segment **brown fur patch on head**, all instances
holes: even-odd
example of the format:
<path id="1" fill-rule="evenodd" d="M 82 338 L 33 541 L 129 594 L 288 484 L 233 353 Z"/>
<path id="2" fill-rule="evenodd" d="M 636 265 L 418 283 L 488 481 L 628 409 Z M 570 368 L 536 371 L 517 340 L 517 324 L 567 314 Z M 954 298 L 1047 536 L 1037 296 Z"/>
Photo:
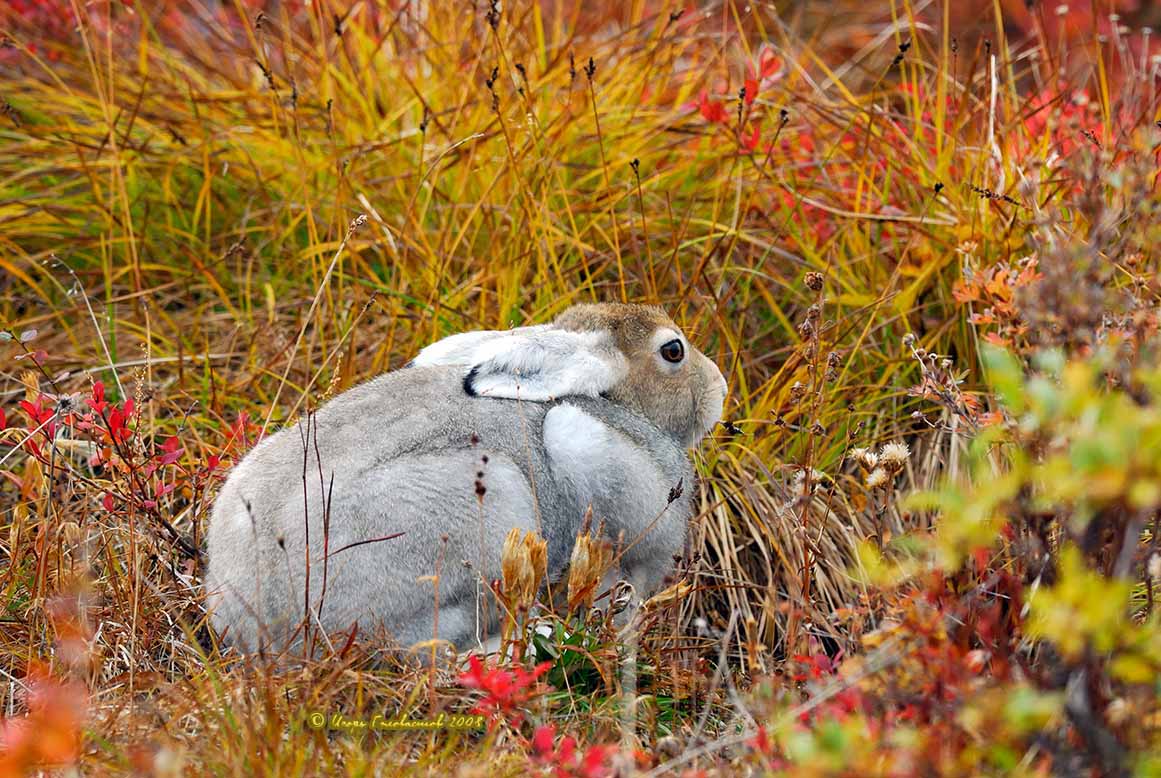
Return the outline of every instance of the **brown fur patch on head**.
<path id="1" fill-rule="evenodd" d="M 661 327 L 678 328 L 660 307 L 637 304 L 615 303 L 577 304 L 561 313 L 554 322 L 559 328 L 571 331 L 608 331 L 612 333 L 616 347 L 626 355 L 634 353 L 647 343 L 653 332 Z"/>
<path id="2" fill-rule="evenodd" d="M 636 411 L 686 445 L 694 445 L 720 418 L 726 385 L 716 365 L 687 341 L 675 323 L 659 307 L 635 304 L 601 303 L 577 305 L 560 314 L 554 323 L 557 328 L 578 332 L 608 332 L 617 348 L 629 363 L 627 372 L 620 382 L 601 393 L 606 399 Z M 660 339 L 656 337 L 659 330 L 668 330 L 685 342 L 686 356 L 678 363 L 667 362 L 659 356 Z"/>

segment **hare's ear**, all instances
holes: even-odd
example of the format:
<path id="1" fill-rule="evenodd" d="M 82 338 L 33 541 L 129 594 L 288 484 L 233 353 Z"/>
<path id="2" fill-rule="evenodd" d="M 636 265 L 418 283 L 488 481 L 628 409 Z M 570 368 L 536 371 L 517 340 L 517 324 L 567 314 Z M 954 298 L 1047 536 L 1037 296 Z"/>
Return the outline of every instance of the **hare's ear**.
<path id="1" fill-rule="evenodd" d="M 411 361 L 411 366 L 463 366 L 470 369 L 464 379 L 464 390 L 471 395 L 541 402 L 564 396 L 597 396 L 611 388 L 625 377 L 628 367 L 625 359 L 606 332 L 581 332 L 559 329 L 553 325 L 546 324 L 501 331 L 479 331 L 452 335 L 426 347 Z"/>
<path id="2" fill-rule="evenodd" d="M 477 354 L 485 343 L 495 340 L 510 338 L 520 334 L 531 333 L 548 328 L 552 325 L 537 325 L 505 331 L 475 331 L 456 334 L 444 338 L 423 348 L 407 366 L 451 366 L 455 365 L 472 366 L 478 361 Z"/>
<path id="3" fill-rule="evenodd" d="M 607 332 L 560 330 L 548 324 L 541 327 L 516 330 L 509 335 L 484 341 L 479 344 L 463 384 L 466 392 L 471 395 L 541 402 L 567 396 L 597 397 L 623 380 L 628 371 L 627 361 Z"/>

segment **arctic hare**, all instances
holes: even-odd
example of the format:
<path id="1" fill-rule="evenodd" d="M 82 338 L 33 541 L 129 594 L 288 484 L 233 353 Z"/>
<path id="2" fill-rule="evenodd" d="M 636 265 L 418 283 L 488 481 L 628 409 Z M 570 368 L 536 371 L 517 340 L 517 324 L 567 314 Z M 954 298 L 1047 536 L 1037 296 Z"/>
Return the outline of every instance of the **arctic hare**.
<path id="1" fill-rule="evenodd" d="M 427 347 L 405 368 L 379 376 L 334 398 L 313 415 L 262 440 L 231 472 L 214 505 L 207 540 L 206 588 L 214 626 L 244 652 L 300 646 L 303 628 L 333 636 L 383 628 L 404 646 L 438 637 L 464 649 L 477 638 L 478 580 L 498 577 L 500 548 L 512 527 L 540 532 L 548 543 L 548 576 L 559 577 L 567 566 L 574 540 L 589 507 L 611 538 L 626 541 L 617 572 L 642 596 L 659 585 L 682 549 L 690 515 L 693 474 L 687 453 L 720 419 L 727 385 L 715 364 L 692 346 L 659 308 L 624 304 L 585 304 L 570 308 L 550 324 L 452 335 Z M 672 501 L 672 488 L 685 484 L 687 497 Z"/>

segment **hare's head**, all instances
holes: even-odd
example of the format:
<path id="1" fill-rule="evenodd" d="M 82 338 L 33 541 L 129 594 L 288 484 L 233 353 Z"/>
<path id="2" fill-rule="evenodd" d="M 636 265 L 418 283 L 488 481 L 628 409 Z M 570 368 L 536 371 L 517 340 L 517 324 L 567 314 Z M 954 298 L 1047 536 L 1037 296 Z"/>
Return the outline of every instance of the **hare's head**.
<path id="1" fill-rule="evenodd" d="M 471 395 L 542 402 L 569 396 L 603 397 L 638 412 L 686 446 L 695 445 L 721 417 L 727 385 L 719 369 L 709 358 L 691 346 L 681 331 L 658 307 L 607 303 L 577 305 L 563 312 L 553 323 L 498 331 L 472 332 L 450 336 L 421 350 L 413 365 L 460 365 L 465 367 L 464 390 Z"/>

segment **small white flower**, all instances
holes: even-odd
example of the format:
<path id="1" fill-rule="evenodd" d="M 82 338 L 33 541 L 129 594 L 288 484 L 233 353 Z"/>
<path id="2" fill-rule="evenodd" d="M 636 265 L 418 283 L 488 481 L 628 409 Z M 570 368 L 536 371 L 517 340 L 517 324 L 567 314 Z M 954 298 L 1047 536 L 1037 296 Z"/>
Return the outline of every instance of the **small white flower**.
<path id="1" fill-rule="evenodd" d="M 810 490 L 812 493 L 816 491 L 825 478 L 825 474 L 815 469 L 811 469 Z M 806 476 L 806 471 L 802 470 L 795 474 L 793 485 L 793 490 L 799 493 L 803 492 L 805 486 Z"/>
<path id="2" fill-rule="evenodd" d="M 881 465 L 893 474 L 903 471 L 911 452 L 905 443 L 895 442 L 884 444 L 880 449 L 879 456 L 879 461 Z"/>
<path id="3" fill-rule="evenodd" d="M 872 470 L 878 465 L 878 455 L 868 449 L 859 447 L 861 448 L 852 448 L 848 454 L 848 459 L 857 463 L 864 469 L 868 471 Z"/>
<path id="4" fill-rule="evenodd" d="M 867 488 L 874 489 L 886 485 L 889 479 L 887 471 L 881 467 L 876 468 L 867 475 L 865 481 Z"/>

